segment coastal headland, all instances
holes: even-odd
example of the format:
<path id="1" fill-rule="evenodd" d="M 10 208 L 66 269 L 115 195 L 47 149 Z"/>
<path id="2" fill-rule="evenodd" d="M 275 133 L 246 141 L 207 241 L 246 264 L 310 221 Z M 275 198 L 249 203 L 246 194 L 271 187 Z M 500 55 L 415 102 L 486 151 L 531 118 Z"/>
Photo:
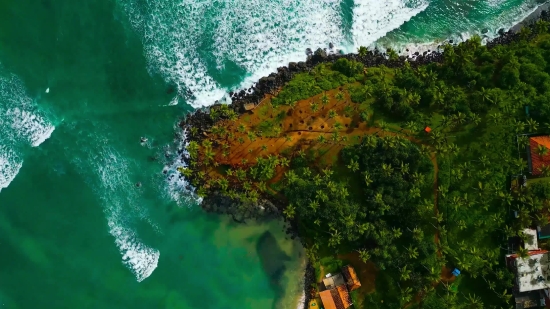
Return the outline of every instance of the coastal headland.
<path id="1" fill-rule="evenodd" d="M 309 261 L 305 274 L 306 308 L 312 300 L 320 304 L 319 292 L 328 288 L 320 283 L 322 278 L 348 264 L 354 267 L 363 287 L 350 293 L 355 308 L 497 308 L 512 304 L 514 273 L 501 262 L 505 253 L 525 255 L 524 248 L 506 248 L 509 236 L 524 237 L 522 229 L 543 224 L 550 200 L 550 182 L 541 178 L 550 176 L 550 164 L 532 167 L 524 149 L 530 145 L 529 136 L 549 134 L 546 117 L 550 115 L 550 15 L 543 11 L 520 29 L 509 30 L 483 46 L 477 36 L 463 43 L 446 42 L 435 50 L 406 57 L 391 49 L 384 51 L 359 48 L 358 53 L 344 55 L 330 49 L 307 50 L 307 61 L 292 63 L 259 80 L 252 88 L 231 94 L 232 104 L 216 104 L 188 115 L 179 123 L 185 143 L 179 170 L 202 200 L 202 207 L 208 211 L 230 214 L 237 223 L 260 217 L 284 218 L 288 225 L 288 235 L 298 237 L 306 249 Z M 510 187 L 510 183 L 524 177 L 538 180 L 529 186 Z M 541 161 L 547 153 L 540 149 Z"/>

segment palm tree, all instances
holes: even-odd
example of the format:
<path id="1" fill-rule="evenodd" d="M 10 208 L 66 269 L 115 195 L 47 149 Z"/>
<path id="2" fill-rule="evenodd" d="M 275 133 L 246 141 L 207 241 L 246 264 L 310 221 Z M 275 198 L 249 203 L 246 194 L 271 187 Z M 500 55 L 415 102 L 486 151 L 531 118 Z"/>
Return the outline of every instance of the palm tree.
<path id="1" fill-rule="evenodd" d="M 261 146 L 262 151 L 266 151 L 268 149 L 267 144 L 266 146 L 265 144 Z"/>
<path id="2" fill-rule="evenodd" d="M 334 248 L 338 246 L 340 243 L 342 239 L 342 235 L 338 231 L 334 229 L 332 233 L 331 234 L 330 232 L 331 236 L 329 240 L 329 246 Z"/>
<path id="3" fill-rule="evenodd" d="M 335 96 L 336 100 L 339 102 L 340 102 L 344 99 L 344 95 L 343 92 L 339 91 Z"/>
<path id="4" fill-rule="evenodd" d="M 215 153 L 210 149 L 206 149 L 205 152 L 205 158 L 208 160 L 214 160 L 214 157 Z"/>
<path id="5" fill-rule="evenodd" d="M 525 129 L 525 123 L 521 121 L 514 119 L 512 123 L 513 123 L 516 134 L 517 133 L 523 132 Z"/>
<path id="6" fill-rule="evenodd" d="M 389 128 L 388 124 L 385 121 L 381 120 L 379 121 L 378 121 L 377 125 L 380 129 L 377 133 L 381 131 L 386 132 Z"/>
<path id="7" fill-rule="evenodd" d="M 548 154 L 548 148 L 546 146 L 542 145 L 539 144 L 536 149 L 537 153 L 541 159 Z"/>
<path id="8" fill-rule="evenodd" d="M 396 51 L 391 48 L 390 47 L 387 51 L 388 56 L 390 61 L 394 61 L 398 59 L 399 57 L 399 56 Z"/>
<path id="9" fill-rule="evenodd" d="M 418 131 L 418 124 L 416 122 L 412 121 L 409 121 L 405 123 L 405 128 L 410 131 L 414 133 L 414 132 Z"/>
<path id="10" fill-rule="evenodd" d="M 365 249 L 361 249 L 357 251 L 359 253 L 359 257 L 365 264 L 369 259 L 370 261 L 371 256 L 369 252 Z"/>
<path id="11" fill-rule="evenodd" d="M 502 118 L 502 114 L 498 112 L 493 113 L 489 114 L 489 116 L 493 123 L 497 124 L 498 123 L 499 123 Z"/>
<path id="12" fill-rule="evenodd" d="M 411 270 L 407 269 L 407 266 L 404 266 L 401 270 L 401 279 L 402 281 L 406 281 L 406 280 L 410 279 Z"/>
<path id="13" fill-rule="evenodd" d="M 310 105 L 312 112 L 315 113 L 318 111 L 319 107 L 317 103 L 313 102 Z"/>
<path id="14" fill-rule="evenodd" d="M 402 290 L 401 300 L 401 304 L 403 307 L 407 305 L 412 299 L 412 288 L 410 287 L 406 287 L 406 288 Z"/>
<path id="15" fill-rule="evenodd" d="M 479 125 L 481 123 L 481 119 L 479 115 L 475 113 L 471 113 L 470 116 L 470 121 L 472 121 L 475 125 Z"/>
<path id="16" fill-rule="evenodd" d="M 368 47 L 360 46 L 358 49 L 358 53 L 360 57 L 366 57 L 369 52 L 369 51 Z"/>
<path id="17" fill-rule="evenodd" d="M 550 166 L 548 165 L 543 164 L 539 169 L 539 170 L 544 177 L 549 177 L 550 175 Z"/>
<path id="18" fill-rule="evenodd" d="M 336 117 L 337 113 L 333 110 L 331 110 L 333 109 L 329 110 L 328 115 L 329 118 L 333 118 Z"/>
<path id="19" fill-rule="evenodd" d="M 291 101 L 289 104 L 289 105 L 291 108 L 295 108 L 296 104 L 297 106 L 297 101 Z"/>
<path id="20" fill-rule="evenodd" d="M 288 167 L 290 162 L 287 158 L 283 157 L 282 156 L 279 160 L 279 162 L 280 166 L 284 167 Z"/>
<path id="21" fill-rule="evenodd" d="M 487 89 L 483 87 L 481 87 L 481 89 L 478 93 L 479 97 L 484 104 L 487 101 L 492 102 L 491 97 L 491 93 L 490 89 Z"/>
<path id="22" fill-rule="evenodd" d="M 242 124 L 241 123 L 238 127 L 238 132 L 243 133 L 245 132 L 246 128 L 247 127 Z"/>
<path id="23" fill-rule="evenodd" d="M 467 299 L 469 304 L 469 308 L 481 309 L 483 308 L 483 304 L 481 300 L 478 296 L 472 294 L 468 294 Z"/>
<path id="24" fill-rule="evenodd" d="M 535 31 L 539 34 L 543 34 L 548 32 L 550 23 L 547 22 L 543 20 L 540 20 L 535 23 Z"/>
<path id="25" fill-rule="evenodd" d="M 324 134 L 322 134 L 318 136 L 317 141 L 320 143 L 324 143 L 326 142 L 326 138 L 325 138 Z"/>
<path id="26" fill-rule="evenodd" d="M 321 98 L 321 102 L 323 106 L 326 106 L 329 102 L 329 98 L 326 94 L 325 92 Z"/>
<path id="27" fill-rule="evenodd" d="M 249 130 L 248 134 L 247 134 L 250 141 L 253 142 L 256 140 L 256 134 L 254 132 L 250 131 Z"/>
<path id="28" fill-rule="evenodd" d="M 337 143 L 340 139 L 340 137 L 339 132 L 335 131 L 334 133 L 333 131 L 331 138 L 332 142 Z"/>
<path id="29" fill-rule="evenodd" d="M 179 172 L 187 178 L 189 178 L 192 174 L 192 170 L 188 168 L 180 167 L 177 168 L 178 172 Z"/>
<path id="30" fill-rule="evenodd" d="M 283 211 L 283 214 L 289 219 L 293 219 L 296 213 L 296 210 L 293 204 L 289 204 Z"/>
<path id="31" fill-rule="evenodd" d="M 295 173 L 293 170 L 290 170 L 285 173 L 286 181 L 289 183 L 287 184 L 292 184 L 298 181 L 299 179 L 299 178 Z"/>
<path id="32" fill-rule="evenodd" d="M 529 129 L 530 132 L 534 132 L 537 131 L 538 127 L 538 123 L 537 121 L 530 118 L 531 119 L 528 119 L 526 124 Z"/>
<path id="33" fill-rule="evenodd" d="M 348 168 L 352 170 L 352 172 L 356 172 L 359 168 L 359 166 L 358 162 L 352 159 L 351 160 L 350 164 L 347 165 Z"/>
<path id="34" fill-rule="evenodd" d="M 334 124 L 334 128 L 337 130 L 341 130 L 343 127 L 341 123 L 337 122 Z"/>
<path id="35" fill-rule="evenodd" d="M 367 187 L 371 184 L 372 184 L 373 181 L 369 173 L 368 172 L 364 172 L 364 180 Z"/>
<path id="36" fill-rule="evenodd" d="M 408 248 L 404 248 L 407 250 L 407 254 L 409 255 L 409 258 L 413 259 L 417 259 L 418 257 L 418 249 L 412 245 L 411 244 Z"/>
<path id="37" fill-rule="evenodd" d="M 523 258 L 524 259 L 528 257 L 529 257 L 529 250 L 525 248 L 520 247 L 517 251 L 516 253 L 519 258 Z"/>
<path id="38" fill-rule="evenodd" d="M 221 179 L 217 179 L 219 180 L 217 181 L 220 187 L 224 192 L 227 191 L 229 185 L 229 181 L 228 180 L 224 178 L 219 178 Z"/>

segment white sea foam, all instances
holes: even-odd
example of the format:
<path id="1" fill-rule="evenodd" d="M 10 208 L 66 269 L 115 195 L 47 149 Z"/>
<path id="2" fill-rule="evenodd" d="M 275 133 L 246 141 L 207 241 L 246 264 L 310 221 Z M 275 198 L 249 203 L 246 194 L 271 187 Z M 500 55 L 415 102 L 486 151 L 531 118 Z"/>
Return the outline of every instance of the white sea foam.
<path id="1" fill-rule="evenodd" d="M 236 64 L 247 71 L 249 75 L 242 83 L 239 88 L 249 87 L 261 77 L 275 71 L 278 66 L 286 65 L 291 61 L 297 61 L 305 59 L 305 48 L 327 48 L 330 42 L 337 46 L 345 41 L 345 36 L 342 29 L 342 18 L 340 12 L 340 1 L 325 0 L 315 1 L 292 0 L 278 1 L 252 0 L 225 0 L 220 14 L 216 15 L 214 21 L 217 26 L 214 35 L 214 53 L 218 69 L 224 69 L 224 63 L 228 60 Z"/>
<path id="2" fill-rule="evenodd" d="M 114 237 L 114 241 L 122 257 L 122 262 L 135 276 L 136 280 L 140 282 L 150 276 L 157 266 L 160 252 L 143 242 L 134 228 L 137 222 L 145 221 L 158 233 L 159 227 L 150 219 L 147 207 L 143 205 L 144 201 L 140 188 L 137 188 L 131 178 L 132 173 L 137 167 L 133 162 L 115 149 L 105 137 L 97 132 L 93 132 L 79 137 L 77 141 L 82 152 L 73 154 L 73 161 L 77 167 L 83 168 L 80 172 L 100 199 L 102 203 L 109 229 L 109 233 Z M 110 130 L 95 122 L 95 130 L 106 133 Z"/>
<path id="3" fill-rule="evenodd" d="M 8 109 L 5 114 L 11 123 L 11 127 L 17 135 L 23 137 L 34 147 L 38 146 L 50 137 L 55 129 L 55 127 L 47 122 L 43 117 L 37 115 L 31 111 L 16 107 L 12 109 Z"/>
<path id="4" fill-rule="evenodd" d="M 23 164 L 23 160 L 17 156 L 15 152 L 8 148 L 4 146 L 0 145 L 0 192 L 3 188 L 7 188 L 10 183 L 15 178 Z"/>
<path id="5" fill-rule="evenodd" d="M 485 24 L 479 25 L 475 25 L 470 21 L 464 20 L 463 24 L 468 28 L 472 28 L 472 30 L 449 35 L 441 38 L 430 41 L 415 42 L 409 41 L 391 42 L 389 38 L 384 38 L 375 44 L 386 47 L 391 47 L 401 52 L 401 54 L 410 56 L 416 52 L 420 53 L 437 50 L 439 46 L 448 42 L 451 40 L 455 43 L 463 42 L 469 39 L 474 35 L 480 35 L 482 39 L 482 44 L 486 44 L 490 40 L 495 38 L 499 35 L 497 30 L 502 29 L 507 31 L 524 20 L 538 9 L 539 5 L 532 2 L 526 2 L 521 5 L 495 16 Z M 486 33 L 482 33 L 482 29 L 486 29 Z M 491 6 L 491 2 L 486 4 Z"/>
<path id="6" fill-rule="evenodd" d="M 37 147 L 50 137 L 55 128 L 47 119 L 46 115 L 36 107 L 36 103 L 27 93 L 21 80 L 12 74 L 4 74 L 3 69 L 0 64 L 0 85 L 0 131 L 2 135 L 0 139 L 0 189 L 7 187 L 16 176 L 23 164 L 22 153 L 27 146 Z"/>
<path id="7" fill-rule="evenodd" d="M 123 262 L 134 274 L 139 283 L 151 275 L 158 265 L 158 260 L 160 256 L 160 252 L 159 251 L 144 244 L 140 240 L 132 230 L 121 227 L 116 221 L 109 221 L 110 232 L 115 238 L 115 242 L 121 253 Z"/>
<path id="8" fill-rule="evenodd" d="M 104 203 L 110 234 L 115 238 L 115 242 L 122 256 L 122 263 L 129 268 L 136 277 L 136 281 L 140 282 L 148 277 L 154 270 L 157 266 L 160 254 L 158 250 L 151 248 L 140 241 L 139 237 L 136 234 L 130 227 L 133 221 L 137 218 L 149 222 L 155 230 L 159 230 L 150 220 L 147 214 L 147 208 L 141 207 L 138 193 L 137 195 L 135 185 L 130 181 L 128 176 L 130 172 L 126 163 L 119 154 L 110 149 L 105 149 L 102 155 L 96 159 L 98 164 L 96 166 L 99 179 L 99 186 L 97 191 Z"/>
<path id="9" fill-rule="evenodd" d="M 150 71 L 161 74 L 167 81 L 176 84 L 180 95 L 185 95 L 189 92 L 193 94 L 190 103 L 195 106 L 208 105 L 222 97 L 225 93 L 208 73 L 206 65 L 201 58 L 198 45 L 204 38 L 204 30 L 202 26 L 208 21 L 206 13 L 212 4 L 205 2 L 196 2 L 178 3 L 174 1 L 149 1 L 146 8 L 142 7 L 144 1 L 126 0 L 124 7 L 135 29 L 140 32 L 144 39 L 144 49 L 150 65 Z"/>
<path id="10" fill-rule="evenodd" d="M 167 191 L 169 196 L 180 206 L 184 206 L 189 207 L 200 204 L 203 199 L 197 196 L 194 189 L 178 170 L 179 167 L 188 167 L 182 159 L 189 154 L 184 148 L 188 144 L 186 140 L 178 139 L 176 141 L 177 149 L 183 149 L 183 152 L 177 157 L 175 161 L 165 166 L 162 173 L 165 174 L 167 178 Z M 179 126 L 175 126 L 174 130 L 180 130 Z M 185 137 L 185 134 L 181 135 Z"/>
<path id="11" fill-rule="evenodd" d="M 46 114 L 38 109 L 33 99 L 27 94 L 23 84 L 15 75 L 9 75 L 6 77 L 0 77 L 0 131 L 2 132 L 4 140 L 9 140 L 13 143 L 19 144 L 23 141 L 28 142 L 31 146 L 36 147 L 50 137 L 55 128 L 46 118 Z"/>
<path id="12" fill-rule="evenodd" d="M 388 0 L 384 1 L 374 0 L 356 0 L 353 12 L 353 24 L 352 31 L 354 47 L 364 46 L 368 46 L 385 35 L 390 31 L 399 27 L 404 23 L 419 13 L 425 10 L 428 6 L 428 2 L 424 0 L 412 0 L 408 1 L 402 0 Z"/>
<path id="13" fill-rule="evenodd" d="M 224 97 L 229 89 L 224 89 L 212 76 L 213 63 L 218 71 L 229 69 L 224 66 L 229 63 L 247 72 L 247 77 L 237 87 L 241 89 L 249 87 L 261 77 L 275 71 L 278 66 L 286 65 L 291 61 L 304 60 L 306 48 L 328 47 L 331 42 L 339 49 L 349 45 L 344 31 L 340 1 L 332 0 L 309 1 L 297 0 L 235 0 L 175 2 L 155 1 L 147 2 L 132 0 L 124 0 L 124 7 L 135 29 L 142 34 L 147 57 L 152 72 L 158 72 L 170 82 L 177 84 L 179 93 L 185 95 L 188 89 L 192 94 L 188 102 L 195 107 L 208 105 Z M 353 27 L 355 44 L 371 43 L 381 36 L 397 27 L 427 6 L 426 2 L 408 3 L 398 0 L 382 1 L 363 0 L 355 2 Z M 372 32 L 366 36 L 359 35 L 361 30 Z"/>

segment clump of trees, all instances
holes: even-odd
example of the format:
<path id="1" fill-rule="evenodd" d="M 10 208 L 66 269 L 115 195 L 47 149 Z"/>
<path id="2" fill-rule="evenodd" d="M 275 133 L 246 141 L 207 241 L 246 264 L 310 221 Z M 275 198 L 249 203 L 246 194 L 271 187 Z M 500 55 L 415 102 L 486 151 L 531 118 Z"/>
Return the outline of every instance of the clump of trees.
<path id="1" fill-rule="evenodd" d="M 346 175 L 335 175 L 333 170 L 329 168 L 318 170 L 297 162 L 294 168 L 286 173 L 284 194 L 288 199 L 292 209 L 291 215 L 297 219 L 307 232 L 307 237 L 314 240 L 309 249 L 310 258 L 316 258 L 320 244 L 326 244 L 334 253 L 343 253 L 356 249 L 364 261 L 374 261 L 378 267 L 394 274 L 402 286 L 411 288 L 410 293 L 428 288 L 439 274 L 444 261 L 436 257 L 436 246 L 433 240 L 435 229 L 434 208 L 431 190 L 433 183 L 433 165 L 426 154 L 421 152 L 417 146 L 404 138 L 391 135 L 384 137 L 368 134 L 361 144 L 347 147 L 342 151 L 342 159 L 347 167 Z"/>
<path id="2" fill-rule="evenodd" d="M 337 88 L 345 84 L 352 83 L 363 78 L 361 73 L 364 66 L 360 63 L 342 58 L 332 64 L 324 63 L 317 66 L 310 72 L 299 73 L 286 85 L 272 101 L 273 105 L 290 105 L 294 102 L 312 97 L 326 91 Z"/>

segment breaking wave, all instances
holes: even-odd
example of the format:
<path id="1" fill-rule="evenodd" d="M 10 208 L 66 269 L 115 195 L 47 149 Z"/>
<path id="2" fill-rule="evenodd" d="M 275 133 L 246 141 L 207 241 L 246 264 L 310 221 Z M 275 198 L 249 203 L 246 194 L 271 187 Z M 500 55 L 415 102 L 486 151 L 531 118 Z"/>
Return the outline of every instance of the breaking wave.
<path id="1" fill-rule="evenodd" d="M 115 243 L 122 257 L 122 262 L 135 276 L 136 280 L 140 282 L 150 276 L 157 267 L 160 254 L 158 250 L 149 246 L 142 241 L 133 226 L 140 221 L 146 221 L 155 231 L 159 230 L 158 226 L 151 220 L 141 191 L 132 180 L 133 171 L 139 170 L 130 159 L 119 152 L 109 143 L 108 133 L 102 134 L 97 132 L 109 132 L 109 128 L 104 128 L 96 122 L 97 131 L 87 133 L 87 136 L 77 136 L 79 152 L 71 154 L 73 161 L 102 203 L 110 234 L 114 237 Z"/>
<path id="2" fill-rule="evenodd" d="M 350 36 L 343 25 L 351 22 L 345 20 L 340 1 L 332 0 L 309 1 L 297 0 L 219 0 L 178 2 L 174 1 L 155 1 L 121 0 L 124 9 L 134 29 L 142 36 L 150 73 L 160 73 L 166 81 L 177 85 L 179 93 L 194 108 L 211 104 L 216 100 L 223 98 L 229 90 L 249 87 L 261 77 L 275 71 L 278 66 L 285 65 L 289 62 L 304 60 L 306 48 L 328 47 L 329 43 L 333 43 L 335 47 L 344 49 L 351 44 L 369 44 L 409 19 L 428 5 L 423 1 L 412 1 L 392 0 L 388 1 L 356 0 L 353 16 L 353 42 L 349 42 Z M 371 31 L 367 36 L 360 35 L 359 31 Z"/>
<path id="3" fill-rule="evenodd" d="M 169 197 L 176 202 L 180 206 L 184 206 L 189 207 L 200 204 L 203 199 L 197 196 L 194 189 L 178 170 L 181 167 L 187 167 L 183 159 L 188 154 L 185 148 L 188 144 L 186 140 L 182 139 L 185 134 L 177 135 L 180 136 L 176 138 L 175 143 L 178 153 L 173 161 L 164 166 L 163 173 L 166 175 L 168 184 L 167 188 Z M 173 128 L 179 132 L 180 128 L 176 126 Z"/>
<path id="4" fill-rule="evenodd" d="M 352 31 L 354 48 L 361 46 L 368 46 L 385 35 L 390 31 L 399 27 L 416 15 L 425 10 L 428 6 L 428 2 L 424 0 L 388 0 L 384 1 L 374 0 L 356 0 L 353 10 L 353 24 Z"/>
<path id="5" fill-rule="evenodd" d="M 37 147 L 50 137 L 55 128 L 47 119 L 45 113 L 37 108 L 36 103 L 31 96 L 28 95 L 22 81 L 13 74 L 4 74 L 0 76 L 0 131 L 2 135 L 0 142 L 0 190 L 7 187 L 16 176 L 23 163 L 22 156 L 27 147 Z M 0 65 L 0 74 L 3 73 Z"/>
<path id="6" fill-rule="evenodd" d="M 18 157 L 16 153 L 9 149 L 0 145 L 0 191 L 5 188 L 11 183 L 18 173 L 23 163 L 22 159 Z"/>
<path id="7" fill-rule="evenodd" d="M 408 54 L 436 50 L 438 46 L 450 40 L 456 43 L 462 42 L 477 34 L 481 36 L 483 43 L 498 36 L 499 29 L 508 30 L 527 18 L 541 6 L 548 6 L 548 3 L 542 4 L 535 0 L 527 0 L 519 5 L 508 1 L 493 0 L 485 2 L 480 2 L 475 6 L 459 2 L 445 5 L 440 3 L 438 7 L 428 7 L 422 14 L 426 16 L 412 20 L 408 31 L 401 28 L 390 33 L 376 42 L 378 46 L 392 47 L 396 50 L 406 54 L 405 50 L 409 50 Z M 467 17 L 474 14 L 469 11 L 474 11 L 480 15 L 473 17 Z M 410 31 L 410 29 L 422 29 L 422 31 Z"/>

